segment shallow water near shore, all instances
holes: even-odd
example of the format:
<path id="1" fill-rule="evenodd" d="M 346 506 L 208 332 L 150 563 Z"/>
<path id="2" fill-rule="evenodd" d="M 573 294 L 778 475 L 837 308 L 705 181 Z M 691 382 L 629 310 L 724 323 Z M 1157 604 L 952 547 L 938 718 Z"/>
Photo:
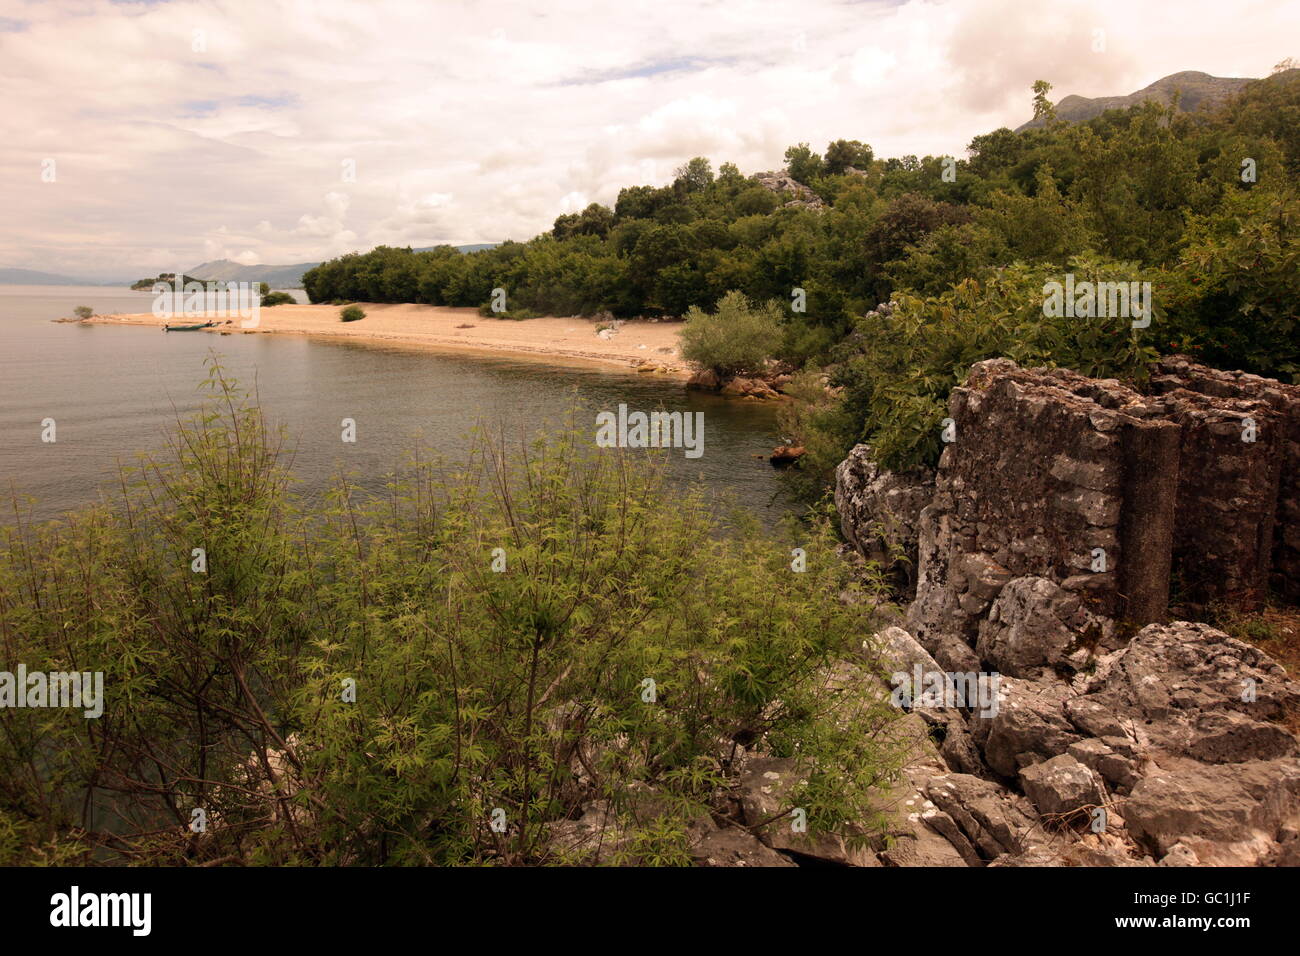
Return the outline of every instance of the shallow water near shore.
<path id="1" fill-rule="evenodd" d="M 713 493 L 730 497 L 771 525 L 791 508 L 766 457 L 780 438 L 774 407 L 687 391 L 680 383 L 613 369 L 552 365 L 536 359 L 441 354 L 432 351 L 299 336 L 259 335 L 162 334 L 155 328 L 54 323 L 82 303 L 100 312 L 149 312 L 151 293 L 109 287 L 0 286 L 0 493 L 34 497 L 33 519 L 48 519 L 92 501 L 115 481 L 119 464 L 133 464 L 137 453 L 161 450 L 167 429 L 199 406 L 206 361 L 215 354 L 229 375 L 255 393 L 271 424 L 286 426 L 300 491 L 319 494 L 343 470 L 364 487 L 377 491 L 420 439 L 453 462 L 468 449 L 470 431 L 479 426 L 514 437 L 561 425 L 571 410 L 579 423 L 591 422 L 594 442 L 596 413 L 619 408 L 705 413 L 704 454 L 692 460 L 676 449 L 667 455 L 672 479 L 685 486 L 699 479 Z M 341 441 L 343 418 L 356 420 L 356 443 Z M 42 420 L 55 419 L 57 441 L 42 442 Z M 15 519 L 6 505 L 5 524 Z"/>

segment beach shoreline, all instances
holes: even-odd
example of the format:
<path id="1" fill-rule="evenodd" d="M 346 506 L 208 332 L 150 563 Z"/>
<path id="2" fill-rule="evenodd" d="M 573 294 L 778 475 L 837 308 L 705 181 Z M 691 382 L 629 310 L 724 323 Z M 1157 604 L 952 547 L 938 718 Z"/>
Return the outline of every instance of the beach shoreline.
<path id="1" fill-rule="evenodd" d="M 626 321 L 611 338 L 598 337 L 599 324 L 590 318 L 549 316 L 517 321 L 481 316 L 476 309 L 409 304 L 356 303 L 367 313 L 364 320 L 342 323 L 337 306 L 289 304 L 260 309 L 260 320 L 257 328 L 241 328 L 241 319 L 211 316 L 220 325 L 200 331 L 209 334 L 296 334 L 356 341 L 369 344 L 419 348 L 442 352 L 529 358 L 556 364 L 620 369 L 685 381 L 692 373 L 680 357 L 677 335 L 681 322 Z M 149 313 L 113 313 L 90 317 L 85 324 L 148 326 L 191 324 L 206 320 L 208 316 L 183 316 L 164 320 Z"/>

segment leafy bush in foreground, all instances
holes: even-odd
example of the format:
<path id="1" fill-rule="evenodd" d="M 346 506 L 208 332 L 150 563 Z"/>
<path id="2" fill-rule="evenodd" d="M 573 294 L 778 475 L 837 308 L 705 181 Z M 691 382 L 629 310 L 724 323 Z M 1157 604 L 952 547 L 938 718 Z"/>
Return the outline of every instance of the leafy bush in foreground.
<path id="1" fill-rule="evenodd" d="M 92 721 L 66 710 L 0 710 L 0 859 L 10 862 L 429 864 L 565 862 L 547 827 L 595 798 L 607 798 L 627 829 L 617 859 L 629 862 L 683 862 L 687 820 L 703 811 L 742 746 L 798 758 L 810 775 L 793 805 L 807 809 L 810 828 L 861 836 L 879 824 L 868 797 L 896 773 L 902 753 L 870 659 L 829 671 L 859 649 L 865 612 L 835 598 L 850 583 L 824 523 L 799 534 L 808 571 L 792 572 L 789 543 L 746 528 L 723 535 L 700 494 L 669 494 L 656 460 L 594 447 L 589 431 L 569 430 L 511 450 L 483 439 L 467 465 L 453 469 L 416 458 L 377 500 L 341 481 L 321 514 L 303 514 L 279 458 L 279 441 L 218 373 L 216 402 L 179 428 L 169 456 L 124 473 L 123 500 L 42 527 L 12 526 L 0 544 L 0 667 L 105 672 L 104 716 Z M 190 832 L 196 808 L 206 812 L 206 832 Z M 504 833 L 488 826 L 495 810 L 504 812 Z M 194 548 L 204 548 L 206 569 L 194 571 Z"/>

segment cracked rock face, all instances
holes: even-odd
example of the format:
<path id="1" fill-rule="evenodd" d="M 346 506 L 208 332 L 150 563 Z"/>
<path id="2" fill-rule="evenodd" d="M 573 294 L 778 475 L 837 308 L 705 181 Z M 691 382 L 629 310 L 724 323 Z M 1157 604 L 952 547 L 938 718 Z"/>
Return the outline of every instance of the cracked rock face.
<path id="1" fill-rule="evenodd" d="M 1049 672 L 1037 679 L 1003 678 L 999 712 L 989 719 L 968 708 L 963 714 L 971 743 L 986 765 L 985 776 L 935 772 L 932 765 L 922 768 L 919 791 L 930 804 L 913 821 L 946 840 L 965 865 L 1275 865 L 1300 856 L 1300 744 L 1281 722 L 1300 708 L 1300 687 L 1267 655 L 1207 625 L 1179 622 L 1145 627 L 1126 647 L 1095 659 L 1095 671 L 1065 679 Z M 915 646 L 895 634 L 889 645 L 918 656 Z M 907 865 L 883 853 L 886 864 Z"/>
<path id="2" fill-rule="evenodd" d="M 1100 737 L 1114 736 L 1133 739 L 1148 757 L 1181 756 L 1208 763 L 1234 763 L 1300 754 L 1295 738 L 1279 723 L 1290 710 L 1300 709 L 1300 685 L 1288 678 L 1284 669 L 1262 652 L 1207 625 L 1181 622 L 1169 625 L 1151 625 L 1139 632 L 1125 649 L 1103 660 L 1082 695 L 1066 704 L 1066 713 L 1077 726 Z"/>
<path id="3" fill-rule="evenodd" d="M 1096 773 L 1067 752 L 1020 770 L 1020 781 L 1025 793 L 1044 817 L 1065 817 L 1080 811 L 1103 805 L 1105 801 L 1104 785 Z"/>
<path id="4" fill-rule="evenodd" d="M 1192 601 L 1229 600 L 1248 608 L 1271 586 L 1293 599 L 1300 595 L 1300 388 L 1237 372 L 1219 372 L 1174 356 L 1155 366 L 1147 393 L 1058 369 L 1022 369 L 1004 358 L 980 362 L 950 398 L 948 411 L 956 426 L 932 481 L 905 481 L 876 469 L 863 445 L 837 471 L 836 498 L 845 537 L 862 556 L 884 563 L 900 541 L 917 546 L 915 595 L 901 628 L 883 635 L 901 670 L 916 664 L 949 672 L 995 671 L 1000 681 L 999 705 L 991 715 L 963 706 L 917 711 L 932 740 L 921 765 L 906 772 L 913 791 L 896 846 L 879 853 L 884 864 L 952 865 L 1280 865 L 1300 860 L 1300 743 L 1290 728 L 1300 709 L 1300 686 L 1263 652 L 1202 623 L 1167 622 L 1170 581 L 1176 574 Z M 879 532 L 881 514 L 901 514 L 892 538 Z"/>
<path id="5" fill-rule="evenodd" d="M 872 449 L 867 445 L 857 445 L 836 469 L 835 500 L 843 536 L 863 557 L 880 565 L 906 590 L 914 587 L 921 512 L 934 495 L 934 475 L 929 469 L 919 468 L 903 472 L 893 472 L 880 468 L 872 457 Z"/>
<path id="6" fill-rule="evenodd" d="M 1239 373 L 1219 372 L 1174 356 L 1155 367 L 1148 395 L 1111 380 L 1096 380 L 1062 369 L 1023 369 L 1005 358 L 975 363 L 964 385 L 951 391 L 948 410 L 956 429 L 940 460 L 932 496 L 918 516 L 916 598 L 908 611 L 907 626 L 927 648 L 947 634 L 974 644 L 992 602 L 1011 579 L 1037 576 L 1078 595 L 1092 613 L 1139 626 L 1167 619 L 1170 575 L 1177 575 L 1191 601 L 1230 600 L 1246 608 L 1260 602 L 1269 585 L 1293 599 L 1300 595 L 1300 387 Z"/>
<path id="7" fill-rule="evenodd" d="M 1072 673 L 1085 668 L 1099 650 L 1115 648 L 1115 629 L 1112 620 L 1089 612 L 1080 594 L 1067 591 L 1044 577 L 1024 577 L 1010 581 L 1000 592 L 987 617 L 981 622 L 975 650 L 979 657 L 1001 672 L 1013 677 L 1042 677 L 1045 671 L 1065 668 Z"/>

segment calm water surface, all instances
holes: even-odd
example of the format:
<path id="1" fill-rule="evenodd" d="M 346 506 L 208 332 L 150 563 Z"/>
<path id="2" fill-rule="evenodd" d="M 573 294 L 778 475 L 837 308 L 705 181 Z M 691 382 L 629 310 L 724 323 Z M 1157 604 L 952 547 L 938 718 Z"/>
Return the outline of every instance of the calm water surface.
<path id="1" fill-rule="evenodd" d="M 590 422 L 594 440 L 596 413 L 627 403 L 630 409 L 705 412 L 704 455 L 691 461 L 675 451 L 670 458 L 674 480 L 685 484 L 697 479 L 775 522 L 787 509 L 774 469 L 762 458 L 779 440 L 774 408 L 684 390 L 680 384 L 623 371 L 549 366 L 532 361 L 441 355 L 433 352 L 277 335 L 164 334 L 155 328 L 86 326 L 51 323 L 84 303 L 99 312 L 149 312 L 152 296 L 114 287 L 0 286 L 0 493 L 34 496 L 34 517 L 51 518 L 96 498 L 114 479 L 119 463 L 132 464 L 137 452 L 161 450 L 168 426 L 199 406 L 206 359 L 215 351 L 229 374 L 256 391 L 268 419 L 287 428 L 302 492 L 317 494 L 342 470 L 376 490 L 421 438 L 451 460 L 466 452 L 469 431 L 479 425 L 514 435 L 560 424 L 575 407 L 579 422 Z M 349 445 L 340 440 L 342 418 L 356 419 L 357 442 Z M 41 442 L 41 422 L 47 417 L 57 421 L 57 443 Z"/>

